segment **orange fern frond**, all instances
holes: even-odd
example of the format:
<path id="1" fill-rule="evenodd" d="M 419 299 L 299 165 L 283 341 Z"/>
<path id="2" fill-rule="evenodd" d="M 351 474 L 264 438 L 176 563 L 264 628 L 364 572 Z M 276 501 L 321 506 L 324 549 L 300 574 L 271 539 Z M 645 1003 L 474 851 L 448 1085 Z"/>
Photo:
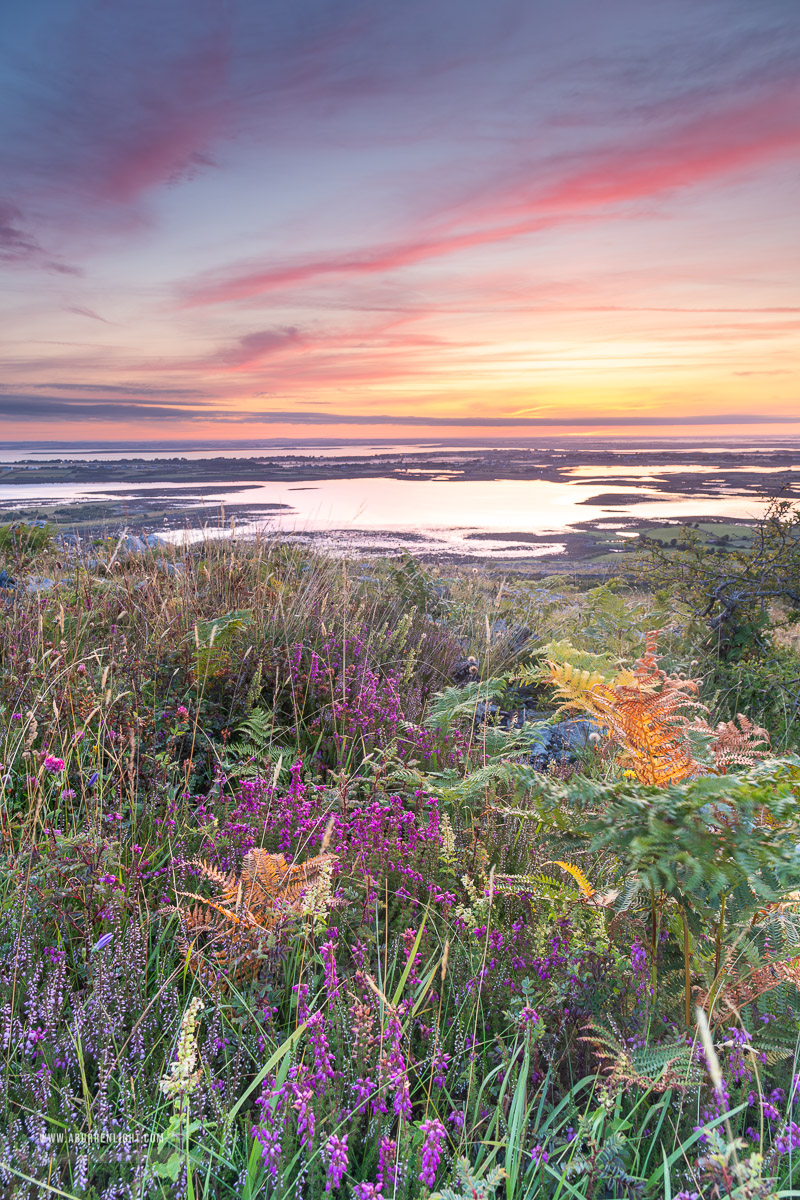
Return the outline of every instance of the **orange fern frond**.
<path id="1" fill-rule="evenodd" d="M 560 867 L 574 878 L 578 886 L 583 897 L 588 900 L 594 896 L 596 891 L 589 882 L 582 870 L 578 867 L 568 862 L 560 860 L 554 860 L 556 865 Z"/>
<path id="2" fill-rule="evenodd" d="M 278 907 L 296 908 L 303 895 L 319 877 L 326 866 L 334 862 L 334 856 L 327 854 L 318 855 L 302 864 L 290 864 L 282 854 L 271 854 L 264 850 L 254 849 L 245 857 L 242 868 L 241 881 L 244 902 L 254 912 L 263 912 Z"/>
<path id="3" fill-rule="evenodd" d="M 639 686 L 654 687 L 666 679 L 666 674 L 658 665 L 657 647 L 659 631 L 655 630 L 645 632 L 645 652 L 634 665 L 633 674 Z"/>
<path id="4" fill-rule="evenodd" d="M 205 878 L 209 880 L 220 890 L 228 887 L 231 883 L 235 883 L 235 876 L 231 873 L 226 873 L 221 871 L 205 860 L 200 858 L 189 859 L 189 864 L 197 869 Z"/>
<path id="5" fill-rule="evenodd" d="M 282 892 L 286 898 L 292 901 L 299 900 L 311 886 L 318 881 L 327 867 L 336 861 L 335 856 L 330 854 L 321 854 L 298 865 L 292 864 L 282 882 Z"/>
<path id="6" fill-rule="evenodd" d="M 688 734 L 689 719 L 681 709 L 697 704 L 676 689 L 658 692 L 640 692 L 637 688 L 624 686 L 616 689 L 615 701 L 603 715 L 611 738 L 622 748 L 621 765 L 633 772 L 640 783 L 661 786 L 680 781 L 701 772 L 702 768 L 695 760 Z"/>
<path id="7" fill-rule="evenodd" d="M 703 772 L 704 768 L 695 760 L 689 737 L 689 711 L 706 710 L 694 697 L 698 689 L 698 681 L 667 675 L 657 664 L 657 632 L 651 631 L 646 634 L 646 649 L 632 670 L 622 672 L 610 684 L 597 673 L 582 672 L 566 664 L 551 664 L 550 681 L 563 701 L 562 708 L 583 711 L 590 715 L 622 751 L 620 761 L 642 784 L 665 786 Z"/>

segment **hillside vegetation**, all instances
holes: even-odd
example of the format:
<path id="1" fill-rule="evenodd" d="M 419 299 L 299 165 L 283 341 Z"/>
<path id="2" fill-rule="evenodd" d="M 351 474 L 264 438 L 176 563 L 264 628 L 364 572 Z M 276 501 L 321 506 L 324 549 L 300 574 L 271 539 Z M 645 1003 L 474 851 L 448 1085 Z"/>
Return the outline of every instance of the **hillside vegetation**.
<path id="1" fill-rule="evenodd" d="M 0 904 L 0 1185 L 3 1196 L 312 1198 L 355 1200 L 646 1198 L 778 1197 L 800 1194 L 800 757 L 800 658 L 797 652 L 797 517 L 786 507 L 772 510 L 759 537 L 714 559 L 653 543 L 638 578 L 580 590 L 564 577 L 503 583 L 472 570 L 429 570 L 412 558 L 364 564 L 329 560 L 287 545 L 210 540 L 180 551 L 107 541 L 83 556 L 45 531 L 2 530 L 0 596 Z"/>

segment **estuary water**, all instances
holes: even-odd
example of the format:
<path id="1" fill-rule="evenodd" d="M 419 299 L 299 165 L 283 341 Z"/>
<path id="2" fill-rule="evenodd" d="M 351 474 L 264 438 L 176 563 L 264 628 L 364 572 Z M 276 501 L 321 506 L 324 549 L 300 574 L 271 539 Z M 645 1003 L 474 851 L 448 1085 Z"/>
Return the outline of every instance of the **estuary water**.
<path id="1" fill-rule="evenodd" d="M 181 508 L 193 510 L 192 528 L 165 530 L 165 535 L 176 541 L 203 537 L 203 524 L 209 534 L 229 525 L 233 517 L 239 534 L 325 535 L 326 541 L 389 549 L 398 544 L 416 544 L 419 551 L 446 550 L 488 557 L 500 550 L 513 557 L 553 554 L 564 548 L 558 537 L 590 522 L 624 537 L 632 521 L 673 521 L 704 516 L 723 517 L 729 520 L 758 518 L 765 505 L 749 496 L 711 496 L 665 493 L 646 480 L 625 487 L 626 501 L 599 505 L 590 503 L 598 494 L 598 484 L 580 478 L 563 481 L 528 479 L 467 480 L 443 478 L 395 478 L 322 479 L 309 483 L 275 482 L 204 485 L 202 490 L 183 484 L 81 484 L 0 486 L 0 502 L 5 508 L 118 499 L 135 497 L 180 495 Z M 548 542 L 524 542 L 533 535 L 545 536 Z"/>
<path id="2" fill-rule="evenodd" d="M 779 470 L 754 461 L 752 446 L 745 465 L 720 457 L 696 445 L 691 463 L 676 445 L 654 454 L 652 447 L 632 448 L 611 465 L 581 463 L 578 448 L 570 446 L 562 466 L 555 464 L 551 449 L 540 478 L 462 478 L 463 463 L 476 448 L 434 442 L 413 444 L 376 443 L 359 446 L 184 449 L 179 452 L 183 464 L 211 458 L 315 459 L 322 478 L 292 480 L 293 464 L 286 467 L 289 478 L 262 482 L 237 478 L 234 469 L 223 482 L 207 477 L 197 483 L 176 462 L 175 482 L 137 482 L 134 463 L 126 482 L 0 483 L 0 504 L 6 512 L 42 505 L 42 511 L 77 503 L 116 502 L 123 522 L 159 527 L 144 514 L 155 514 L 159 504 L 175 516 L 165 522 L 164 535 L 175 541 L 230 529 L 232 520 L 239 535 L 275 534 L 309 540 L 329 548 L 382 551 L 404 546 L 418 550 L 486 556 L 529 557 L 558 553 L 565 548 L 564 538 L 585 535 L 607 541 L 609 554 L 621 548 L 638 524 L 675 522 L 708 517 L 734 522 L 759 518 L 767 502 L 754 491 L 753 474 L 763 473 L 766 493 Z M 62 457 L 72 460 L 164 460 L 168 449 L 69 448 Z M 331 478 L 322 459 L 353 460 L 387 456 L 387 475 L 359 475 L 357 465 L 331 464 Z M 34 453 L 30 449 L 4 461 L 42 463 L 60 457 L 51 447 Z M 800 455 L 788 471 L 796 485 Z M 389 472 L 389 461 L 402 464 L 400 477 Z M 434 451 L 437 463 L 428 466 L 423 456 Z M 646 464 L 636 455 L 648 451 Z"/>

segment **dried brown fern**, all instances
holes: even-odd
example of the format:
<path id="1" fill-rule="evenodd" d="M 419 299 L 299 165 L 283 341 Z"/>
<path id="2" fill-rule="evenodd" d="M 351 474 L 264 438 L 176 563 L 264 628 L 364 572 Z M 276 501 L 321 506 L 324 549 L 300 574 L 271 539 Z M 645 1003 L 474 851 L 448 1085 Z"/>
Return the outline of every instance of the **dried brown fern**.
<path id="1" fill-rule="evenodd" d="M 178 904 L 162 911 L 177 914 L 181 925 L 177 941 L 191 968 L 215 984 L 222 979 L 241 980 L 258 975 L 266 948 L 291 918 L 305 912 L 305 895 L 312 894 L 322 878 L 328 876 L 335 860 L 331 854 L 321 854 L 302 864 L 290 864 L 283 855 L 256 849 L 246 855 L 239 876 L 222 872 L 204 860 L 195 858 L 191 863 L 203 878 L 212 884 L 217 894 L 212 900 L 192 892 L 179 892 L 180 897 L 195 901 L 193 906 Z"/>
<path id="2" fill-rule="evenodd" d="M 738 1013 L 743 1006 L 750 1003 L 784 983 L 789 983 L 800 990 L 800 957 L 788 961 L 768 963 L 754 969 L 741 978 L 729 981 L 725 979 L 721 986 L 698 994 L 697 1003 L 707 1011 L 711 1008 L 718 1020 L 725 1020 Z"/>
<path id="3" fill-rule="evenodd" d="M 640 1088 L 645 1091 L 661 1092 L 670 1089 L 684 1090 L 696 1086 L 702 1077 L 697 1065 L 692 1061 L 691 1048 L 683 1043 L 653 1045 L 633 1049 L 611 1018 L 607 1018 L 605 1024 L 592 1019 L 584 1027 L 585 1031 L 579 1040 L 592 1048 L 598 1061 L 604 1090 L 613 1096 L 621 1089 Z"/>
<path id="4" fill-rule="evenodd" d="M 767 730 L 758 726 L 743 714 L 739 713 L 730 722 L 721 722 L 713 730 L 705 721 L 699 720 L 695 722 L 694 729 L 713 735 L 713 739 L 709 745 L 709 751 L 713 758 L 717 773 L 724 775 L 730 766 L 755 766 L 761 758 L 767 757 L 770 751 L 770 739 Z"/>

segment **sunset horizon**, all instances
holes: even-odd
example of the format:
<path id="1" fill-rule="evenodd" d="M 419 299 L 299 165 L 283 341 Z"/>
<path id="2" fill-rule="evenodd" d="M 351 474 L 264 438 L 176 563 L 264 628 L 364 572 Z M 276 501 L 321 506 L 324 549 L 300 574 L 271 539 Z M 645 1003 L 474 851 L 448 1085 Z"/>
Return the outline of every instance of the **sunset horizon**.
<path id="1" fill-rule="evenodd" d="M 293 5 L 43 3 L 11 12 L 0 68 L 6 118 L 1 136 L 0 255 L 4 270 L 0 438 L 5 441 L 148 440 L 422 436 L 668 436 L 794 436 L 799 431 L 797 165 L 800 154 L 800 21 L 782 0 L 751 6 L 732 0 L 647 6 L 619 0 L 602 8 L 580 0 L 558 10 L 508 1 L 495 6 L 303 3 Z"/>

